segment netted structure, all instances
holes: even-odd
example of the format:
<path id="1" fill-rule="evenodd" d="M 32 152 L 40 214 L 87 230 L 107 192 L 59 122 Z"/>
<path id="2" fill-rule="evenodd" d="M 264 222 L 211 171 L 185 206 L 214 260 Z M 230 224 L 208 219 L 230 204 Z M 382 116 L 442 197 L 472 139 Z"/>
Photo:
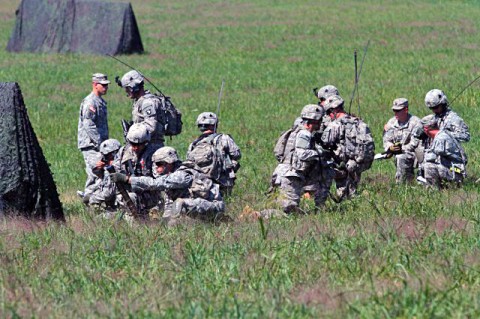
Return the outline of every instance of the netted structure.
<path id="1" fill-rule="evenodd" d="M 0 207 L 0 215 L 19 215 L 29 218 L 64 220 L 63 210 L 51 172 L 30 122 L 19 85 L 12 82 L 0 82 Z"/>
<path id="2" fill-rule="evenodd" d="M 115 3 L 104 1 L 78 0 L 23 0 L 16 12 L 16 23 L 6 49 L 12 52 L 23 51 L 45 53 L 64 53 L 69 52 L 93 54 L 121 54 L 142 53 L 144 50 L 133 10 L 130 3 Z"/>

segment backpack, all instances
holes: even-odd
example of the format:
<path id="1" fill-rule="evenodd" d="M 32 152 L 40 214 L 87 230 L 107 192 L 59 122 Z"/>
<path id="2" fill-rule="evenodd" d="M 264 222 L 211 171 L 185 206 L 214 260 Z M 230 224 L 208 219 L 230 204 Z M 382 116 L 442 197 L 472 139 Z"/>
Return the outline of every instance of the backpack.
<path id="1" fill-rule="evenodd" d="M 344 121 L 345 127 L 345 154 L 348 159 L 354 159 L 359 165 L 360 170 L 364 171 L 370 168 L 374 159 L 375 153 L 375 146 L 373 137 L 369 128 L 365 122 L 358 118 L 352 116 Z"/>
<path id="2" fill-rule="evenodd" d="M 165 129 L 164 134 L 167 136 L 172 136 L 180 134 L 182 130 L 183 123 L 181 118 L 182 114 L 174 105 L 169 97 L 164 95 L 160 93 L 155 95 L 160 101 L 160 107 L 163 113 L 165 121 Z"/>
<path id="3" fill-rule="evenodd" d="M 193 149 L 188 153 L 187 160 L 194 163 L 196 169 L 215 181 L 219 180 L 224 168 L 224 163 L 222 153 L 218 146 L 217 147 L 218 138 L 222 134 L 213 133 L 202 139 L 194 142 Z"/>
<path id="4" fill-rule="evenodd" d="M 288 160 L 290 160 L 291 155 L 295 148 L 295 142 L 296 136 L 299 130 L 298 126 L 297 126 L 283 132 L 277 140 L 273 151 L 276 158 L 279 163 L 284 163 Z"/>

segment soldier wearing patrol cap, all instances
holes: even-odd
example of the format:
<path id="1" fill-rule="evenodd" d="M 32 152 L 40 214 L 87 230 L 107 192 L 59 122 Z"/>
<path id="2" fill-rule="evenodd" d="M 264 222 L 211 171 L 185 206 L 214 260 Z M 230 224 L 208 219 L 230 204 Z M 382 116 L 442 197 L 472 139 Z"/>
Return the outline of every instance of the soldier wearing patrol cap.
<path id="1" fill-rule="evenodd" d="M 164 145 L 164 140 L 166 120 L 164 114 L 161 110 L 161 102 L 159 98 L 144 88 L 144 76 L 139 72 L 135 70 L 131 70 L 122 76 L 121 81 L 116 82 L 124 88 L 128 97 L 133 100 L 132 111 L 132 119 L 133 123 L 143 123 L 151 135 L 150 143 L 151 147 L 158 149 Z"/>
<path id="2" fill-rule="evenodd" d="M 92 91 L 88 96 L 84 98 L 80 106 L 78 126 L 78 148 L 82 153 L 86 164 L 87 180 L 85 184 L 85 189 L 94 184 L 97 177 L 93 174 L 92 170 L 101 157 L 99 150 L 100 144 L 109 137 L 107 115 L 107 102 L 101 97 L 107 93 L 110 82 L 105 74 L 99 73 L 92 74 Z M 83 197 L 84 193 L 79 191 L 78 194 Z"/>
<path id="3" fill-rule="evenodd" d="M 412 136 L 413 129 L 420 123 L 420 119 L 409 113 L 409 106 L 407 98 L 398 98 L 393 101 L 392 109 L 394 116 L 385 124 L 383 134 L 383 146 L 388 157 L 394 156 L 396 169 L 396 182 L 411 181 L 414 179 L 414 167 L 419 161 L 416 154 L 423 154 L 423 149 Z"/>

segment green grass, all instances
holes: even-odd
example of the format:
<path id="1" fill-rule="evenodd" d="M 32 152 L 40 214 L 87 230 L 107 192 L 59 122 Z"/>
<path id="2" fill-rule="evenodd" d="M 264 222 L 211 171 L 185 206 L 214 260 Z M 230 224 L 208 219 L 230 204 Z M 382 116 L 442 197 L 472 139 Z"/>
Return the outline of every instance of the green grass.
<path id="1" fill-rule="evenodd" d="M 220 130 L 231 134 L 243 150 L 242 165 L 234 195 L 226 205 L 233 222 L 216 226 L 194 222 L 171 229 L 156 224 L 132 226 L 95 219 L 76 199 L 75 191 L 82 188 L 85 178 L 83 158 L 76 148 L 78 110 L 81 99 L 89 93 L 91 73 L 104 72 L 112 78 L 129 70 L 114 60 L 104 56 L 14 54 L 0 51 L 0 79 L 20 83 L 31 121 L 55 178 L 68 219 L 65 225 L 35 224 L 22 220 L 1 220 L 0 233 L 0 313 L 2 317 L 259 317 L 456 317 L 478 317 L 480 313 L 480 215 L 478 184 L 473 183 L 480 175 L 479 163 L 478 82 L 458 97 L 453 107 L 468 123 L 473 140 L 465 146 L 469 157 L 468 178 L 463 188 L 437 192 L 414 185 L 395 186 L 392 161 L 377 162 L 363 177 L 359 198 L 339 204 L 328 202 L 325 211 L 318 215 L 264 222 L 263 231 L 259 222 L 237 218 L 246 206 L 261 210 L 268 202 L 263 193 L 267 190 L 269 177 L 276 164 L 272 151 L 275 138 L 290 126 L 304 105 L 316 102 L 310 89 L 327 84 L 336 85 L 348 103 L 354 85 L 353 50 L 358 49 L 360 61 L 366 41 L 371 40 L 360 80 L 360 113 L 355 102 L 351 108 L 369 124 L 380 147 L 383 124 L 393 115 L 390 109 L 393 98 L 408 97 L 411 112 L 421 117 L 429 113 L 422 100 L 431 88 L 441 88 L 451 100 L 480 73 L 478 37 L 480 6 L 476 1 L 228 1 L 161 1 L 145 0 L 132 3 L 147 54 L 119 57 L 148 75 L 183 112 L 185 133 L 166 142 L 184 155 L 187 147 L 198 133 L 193 121 L 201 111 L 215 111 L 221 80 L 227 80 L 220 115 Z M 107 96 L 111 137 L 122 140 L 120 118 L 130 118 L 130 102 L 121 89 L 112 84 Z M 0 43 L 6 44 L 14 24 L 18 1 L 1 0 Z"/>

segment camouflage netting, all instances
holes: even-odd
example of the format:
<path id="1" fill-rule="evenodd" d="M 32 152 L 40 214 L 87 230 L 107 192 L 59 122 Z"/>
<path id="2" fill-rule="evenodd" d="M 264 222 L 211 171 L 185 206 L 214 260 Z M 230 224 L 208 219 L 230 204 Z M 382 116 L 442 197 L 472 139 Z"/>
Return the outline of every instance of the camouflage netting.
<path id="1" fill-rule="evenodd" d="M 16 23 L 7 47 L 7 51 L 16 52 L 25 51 L 47 53 L 61 53 L 70 52 L 96 54 L 109 54 L 114 55 L 119 54 L 142 53 L 144 50 L 135 17 L 130 3 L 115 3 L 102 1 L 80 0 L 23 0 L 16 12 Z"/>
<path id="2" fill-rule="evenodd" d="M 0 82 L 0 112 L 1 116 L 0 123 L 0 215 L 19 214 L 28 218 L 35 218 L 64 220 L 63 210 L 51 172 L 30 122 L 19 85 L 15 83 Z"/>

